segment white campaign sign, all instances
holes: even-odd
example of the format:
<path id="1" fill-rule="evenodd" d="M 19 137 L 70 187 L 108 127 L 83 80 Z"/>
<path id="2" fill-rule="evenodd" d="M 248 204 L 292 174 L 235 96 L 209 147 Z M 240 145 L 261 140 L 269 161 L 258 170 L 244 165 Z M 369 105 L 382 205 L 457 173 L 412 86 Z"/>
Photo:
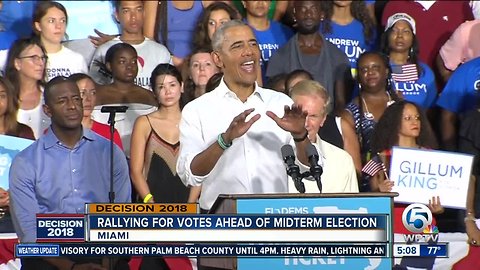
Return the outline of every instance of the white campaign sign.
<path id="1" fill-rule="evenodd" d="M 394 186 L 391 192 L 398 192 L 399 196 L 394 198 L 395 202 L 418 203 L 428 204 L 429 199 L 433 196 L 440 196 L 441 203 L 444 207 L 455 208 L 465 208 L 467 192 L 473 160 L 473 156 L 461 153 L 394 147 L 392 154 L 390 166 L 390 180 L 394 181 Z"/>

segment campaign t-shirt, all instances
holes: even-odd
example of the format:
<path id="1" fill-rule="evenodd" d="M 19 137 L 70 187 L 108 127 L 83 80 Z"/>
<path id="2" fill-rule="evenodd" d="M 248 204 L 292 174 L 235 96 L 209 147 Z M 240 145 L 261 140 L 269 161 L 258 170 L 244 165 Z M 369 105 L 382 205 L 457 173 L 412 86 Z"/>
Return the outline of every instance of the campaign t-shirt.
<path id="1" fill-rule="evenodd" d="M 322 33 L 326 39 L 336 46 L 345 53 L 349 60 L 351 66 L 352 74 L 355 78 L 356 73 L 357 61 L 358 58 L 363 52 L 368 51 L 375 49 L 376 32 L 375 31 L 370 40 L 366 40 L 364 34 L 364 28 L 361 22 L 355 19 L 349 24 L 345 25 L 341 25 L 331 21 L 331 25 L 332 29 L 331 33 Z"/>
<path id="2" fill-rule="evenodd" d="M 450 77 L 438 99 L 437 105 L 451 112 L 458 113 L 462 113 L 474 109 L 478 104 L 480 88 L 480 56 L 459 66 Z"/>
<path id="3" fill-rule="evenodd" d="M 269 29 L 262 31 L 257 30 L 252 28 L 258 43 L 261 54 L 260 61 L 262 72 L 263 82 L 266 82 L 266 68 L 270 59 L 274 52 L 278 50 L 282 46 L 293 36 L 293 32 L 287 27 L 282 24 L 275 21 L 270 21 L 270 25 Z"/>
<path id="4" fill-rule="evenodd" d="M 437 95 L 437 88 L 435 82 L 435 78 L 433 73 L 431 69 L 425 63 L 421 62 L 419 64 L 422 69 L 418 75 L 418 79 L 416 80 L 404 81 L 392 79 L 394 85 L 394 89 L 398 91 L 402 92 L 404 99 L 414 103 L 425 109 L 429 108 L 433 106 Z M 401 72 L 404 65 L 400 65 L 390 64 L 392 72 L 392 74 L 396 72 Z"/>
<path id="5" fill-rule="evenodd" d="M 46 76 L 48 81 L 57 76 L 63 76 L 67 77 L 75 73 L 88 73 L 88 68 L 85 60 L 82 55 L 67 48 L 63 46 L 59 52 L 55 53 L 51 53 L 47 54 L 48 58 L 46 69 Z"/>

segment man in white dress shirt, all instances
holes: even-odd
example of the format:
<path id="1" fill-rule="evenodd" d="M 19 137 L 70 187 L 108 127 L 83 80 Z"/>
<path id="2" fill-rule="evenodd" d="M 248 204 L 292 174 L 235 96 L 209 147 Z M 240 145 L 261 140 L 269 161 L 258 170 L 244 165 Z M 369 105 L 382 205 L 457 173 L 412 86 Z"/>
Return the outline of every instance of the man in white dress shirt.
<path id="1" fill-rule="evenodd" d="M 203 185 L 199 202 L 202 209 L 209 210 L 219 194 L 287 193 L 288 189 L 288 181 L 281 155 L 281 147 L 286 144 L 294 145 L 297 151 L 297 156 L 302 170 L 308 169 L 302 164 L 308 164 L 305 149 L 310 142 L 307 138 L 308 133 L 305 128 L 306 113 L 298 106 L 290 106 L 294 103 L 290 98 L 282 93 L 262 88 L 255 83 L 259 66 L 260 54 L 259 48 L 252 30 L 244 23 L 235 19 L 225 24 L 216 31 L 212 39 L 213 57 L 216 64 L 224 72 L 224 76 L 218 87 L 187 104 L 183 110 L 180 125 L 180 152 L 176 170 L 184 183 L 191 186 Z"/>
<path id="2" fill-rule="evenodd" d="M 322 127 L 327 115 L 327 111 L 330 101 L 328 93 L 324 87 L 318 82 L 311 80 L 305 80 L 295 84 L 291 91 L 291 97 L 297 105 L 299 105 L 307 112 L 306 127 L 310 141 L 316 146 L 319 156 L 319 163 L 323 168 L 323 173 L 321 177 L 322 185 L 322 192 L 327 193 L 359 192 L 358 183 L 354 165 L 352 158 L 347 152 L 321 139 L 318 134 L 319 129 Z M 316 181 L 312 178 L 308 178 L 303 180 L 305 187 L 307 193 L 318 193 L 319 191 Z M 289 193 L 298 193 L 291 178 L 289 178 Z"/>

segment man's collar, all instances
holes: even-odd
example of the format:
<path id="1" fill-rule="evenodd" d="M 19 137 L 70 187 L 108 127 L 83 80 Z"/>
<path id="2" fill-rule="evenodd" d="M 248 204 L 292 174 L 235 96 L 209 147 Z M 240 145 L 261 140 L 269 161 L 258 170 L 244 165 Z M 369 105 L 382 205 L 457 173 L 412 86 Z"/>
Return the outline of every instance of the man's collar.
<path id="1" fill-rule="evenodd" d="M 219 90 L 219 94 L 223 97 L 228 96 L 238 98 L 236 94 L 232 91 L 229 88 L 226 84 L 224 80 L 224 77 L 222 77 L 222 78 L 218 87 L 217 87 Z M 255 82 L 255 85 L 253 93 L 250 96 L 254 95 L 260 98 L 260 100 L 264 101 L 265 96 L 265 89 L 262 88 L 258 86 L 257 82 Z"/>
<path id="2" fill-rule="evenodd" d="M 51 125 L 47 130 L 43 136 L 44 136 L 44 145 L 45 149 L 46 149 L 50 148 L 59 143 L 61 144 L 60 140 L 58 138 L 53 131 Z M 91 130 L 86 128 L 82 128 L 82 136 L 80 140 L 85 139 L 90 141 L 94 141 L 96 139 L 95 138 L 92 131 Z"/>
<path id="3" fill-rule="evenodd" d="M 323 141 L 318 134 L 317 132 L 316 137 L 316 143 L 315 143 L 318 147 L 320 151 L 319 152 L 319 157 L 320 155 L 322 159 L 326 159 L 325 158 L 324 152 L 325 153 L 323 145 Z"/>

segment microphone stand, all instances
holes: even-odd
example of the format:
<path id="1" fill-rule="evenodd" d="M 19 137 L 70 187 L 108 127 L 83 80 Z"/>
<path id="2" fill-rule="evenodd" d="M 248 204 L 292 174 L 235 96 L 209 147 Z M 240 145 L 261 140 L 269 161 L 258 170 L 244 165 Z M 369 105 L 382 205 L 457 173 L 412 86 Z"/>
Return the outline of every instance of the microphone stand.
<path id="1" fill-rule="evenodd" d="M 102 106 L 101 111 L 103 113 L 109 113 L 109 116 L 108 123 L 110 127 L 110 184 L 109 199 L 109 203 L 114 203 L 115 198 L 114 185 L 114 161 L 114 150 L 113 152 L 114 147 L 114 143 L 115 121 L 115 117 L 117 112 L 121 113 L 125 113 L 128 108 L 128 106 Z"/>
<path id="2" fill-rule="evenodd" d="M 323 173 L 323 169 L 318 163 L 319 159 L 319 155 L 318 152 L 313 144 L 309 144 L 306 149 L 307 154 L 310 165 L 310 174 L 315 180 L 317 184 L 320 193 L 322 193 L 322 189 L 321 176 Z"/>
<path id="3" fill-rule="evenodd" d="M 291 145 L 284 145 L 281 149 L 282 157 L 284 161 L 287 166 L 286 170 L 287 174 L 288 175 L 292 178 L 295 187 L 299 193 L 305 193 L 305 186 L 303 182 L 302 183 L 302 179 L 308 176 L 309 172 L 304 173 L 300 173 L 300 171 L 299 166 L 295 164 L 295 154 Z"/>
<path id="4" fill-rule="evenodd" d="M 115 122 L 115 117 L 117 112 L 124 113 L 128 110 L 128 106 L 102 106 L 101 111 L 103 113 L 109 113 L 108 123 L 110 127 L 110 182 L 109 199 L 109 203 L 114 203 L 115 199 L 114 182 L 114 144 Z M 109 256 L 109 269 L 114 270 L 114 258 Z"/>

